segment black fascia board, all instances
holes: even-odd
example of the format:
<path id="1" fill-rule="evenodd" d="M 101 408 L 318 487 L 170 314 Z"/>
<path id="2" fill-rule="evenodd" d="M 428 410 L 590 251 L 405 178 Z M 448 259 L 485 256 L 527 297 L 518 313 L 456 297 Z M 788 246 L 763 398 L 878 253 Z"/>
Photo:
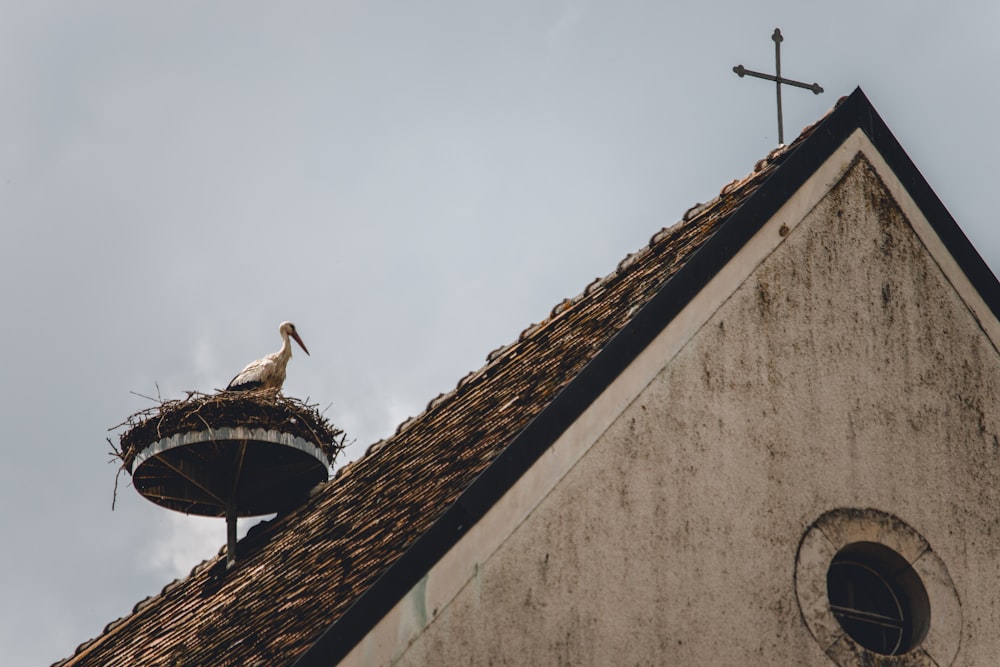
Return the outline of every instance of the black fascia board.
<path id="1" fill-rule="evenodd" d="M 514 440 L 439 518 L 298 658 L 293 667 L 328 667 L 341 661 L 431 568 L 513 485 L 726 264 L 857 128 L 863 130 L 907 189 L 993 311 L 1000 312 L 1000 284 L 905 153 L 859 87 L 830 113 L 775 171 L 665 283 L 653 297 Z"/>
<path id="2" fill-rule="evenodd" d="M 854 100 L 859 109 L 855 112 L 864 120 L 860 126 L 899 180 L 949 252 L 991 311 L 994 317 L 1000 318 L 1000 286 L 995 275 L 907 154 L 901 145 L 858 87 L 845 103 Z"/>

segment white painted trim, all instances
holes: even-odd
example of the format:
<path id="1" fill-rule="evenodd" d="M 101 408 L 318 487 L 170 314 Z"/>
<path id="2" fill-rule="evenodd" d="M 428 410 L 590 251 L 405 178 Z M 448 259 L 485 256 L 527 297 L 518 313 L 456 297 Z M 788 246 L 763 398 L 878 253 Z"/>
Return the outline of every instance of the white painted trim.
<path id="1" fill-rule="evenodd" d="M 856 130 L 849 140 L 854 139 L 854 135 L 861 135 L 861 149 L 882 179 L 887 188 L 901 208 L 919 238 L 946 278 L 969 309 L 997 350 L 1000 351 L 1000 323 L 973 284 L 944 244 L 902 183 L 894 174 L 883 157 L 860 130 Z"/>
<path id="2" fill-rule="evenodd" d="M 205 442 L 234 441 L 257 442 L 290 447 L 301 451 L 312 456 L 325 466 L 329 466 L 329 459 L 317 446 L 297 436 L 271 429 L 239 427 L 221 427 L 204 431 L 186 431 L 158 440 L 144 448 L 134 457 L 130 470 L 131 475 L 147 460 L 171 449 Z"/>
<path id="3" fill-rule="evenodd" d="M 861 130 L 854 132 L 811 176 L 666 327 L 496 503 L 381 620 L 347 656 L 340 665 L 390 665 L 397 661 L 409 645 L 467 585 L 475 585 L 480 567 L 532 513 L 620 415 L 762 263 L 842 178 L 859 152 L 868 158 L 898 201 L 926 247 L 994 341 L 1000 340 L 1000 326 L 887 164 Z"/>

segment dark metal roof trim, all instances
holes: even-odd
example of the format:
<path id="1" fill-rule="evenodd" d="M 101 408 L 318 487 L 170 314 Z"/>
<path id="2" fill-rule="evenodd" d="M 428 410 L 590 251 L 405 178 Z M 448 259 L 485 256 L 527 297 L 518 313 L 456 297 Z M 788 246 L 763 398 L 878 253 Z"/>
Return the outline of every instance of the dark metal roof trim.
<path id="1" fill-rule="evenodd" d="M 384 616 L 507 491 L 661 331 L 834 152 L 858 128 L 867 135 L 919 207 L 996 317 L 1000 312 L 1000 284 L 859 88 L 838 106 L 710 238 L 608 344 L 516 438 L 437 521 L 298 658 L 294 667 L 328 667 L 341 661 Z"/>

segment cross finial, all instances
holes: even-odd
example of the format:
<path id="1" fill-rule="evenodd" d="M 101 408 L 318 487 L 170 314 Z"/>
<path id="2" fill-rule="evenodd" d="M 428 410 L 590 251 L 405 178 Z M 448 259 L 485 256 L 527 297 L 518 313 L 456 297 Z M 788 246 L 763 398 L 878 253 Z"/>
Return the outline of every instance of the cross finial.
<path id="1" fill-rule="evenodd" d="M 771 37 L 775 44 L 775 56 L 776 66 L 774 75 L 748 70 L 741 65 L 733 66 L 733 71 L 741 78 L 746 75 L 776 82 L 778 125 L 778 135 L 779 145 L 784 145 L 783 134 L 782 103 L 781 98 L 781 85 L 785 84 L 807 89 L 817 95 L 825 91 L 818 83 L 808 84 L 781 77 L 780 56 L 780 44 L 783 40 L 780 30 L 776 27 Z"/>

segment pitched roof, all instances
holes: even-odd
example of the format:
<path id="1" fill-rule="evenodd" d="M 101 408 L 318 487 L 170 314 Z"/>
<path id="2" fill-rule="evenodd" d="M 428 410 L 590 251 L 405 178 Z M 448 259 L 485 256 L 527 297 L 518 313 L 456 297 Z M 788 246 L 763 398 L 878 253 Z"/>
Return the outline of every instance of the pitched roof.
<path id="1" fill-rule="evenodd" d="M 995 285 L 995 280 L 858 89 L 824 120 L 808 129 L 791 145 L 774 151 L 749 175 L 726 186 L 715 200 L 690 209 L 679 224 L 656 233 L 646 247 L 624 259 L 613 273 L 590 284 L 583 293 L 556 306 L 547 319 L 526 329 L 516 341 L 491 353 L 485 366 L 461 379 L 454 390 L 431 401 L 425 412 L 403 424 L 393 436 L 371 446 L 363 457 L 342 469 L 299 508 L 255 527 L 239 546 L 238 566 L 227 573 L 223 555 L 197 566 L 191 574 L 136 605 L 132 614 L 109 624 L 100 636 L 81 645 L 62 665 L 281 665 L 336 664 L 370 629 L 487 510 L 797 188 L 850 132 L 861 126 L 896 168 L 906 171 L 918 205 L 942 218 L 945 243 L 963 263 L 975 284 Z M 996 314 L 1000 296 L 993 287 L 986 301 Z"/>

